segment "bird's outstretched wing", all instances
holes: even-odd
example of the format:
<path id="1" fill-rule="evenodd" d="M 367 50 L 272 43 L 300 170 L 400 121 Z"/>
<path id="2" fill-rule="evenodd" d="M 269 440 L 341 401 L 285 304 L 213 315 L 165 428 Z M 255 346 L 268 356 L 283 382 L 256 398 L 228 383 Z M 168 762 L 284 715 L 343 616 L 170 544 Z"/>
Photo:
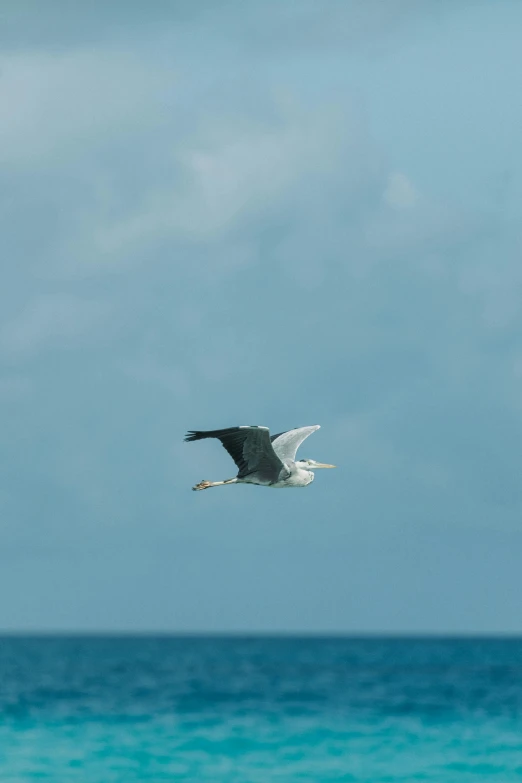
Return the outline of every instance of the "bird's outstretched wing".
<path id="1" fill-rule="evenodd" d="M 303 441 L 313 433 L 320 428 L 320 424 L 311 426 L 293 429 L 288 431 L 271 436 L 272 445 L 275 452 L 282 461 L 289 460 L 295 461 L 297 450 Z"/>
<path id="2" fill-rule="evenodd" d="M 280 458 L 275 452 L 271 442 L 268 428 L 256 426 L 239 426 L 220 430 L 208 431 L 190 431 L 184 439 L 189 442 L 209 438 L 215 438 L 219 439 L 238 467 L 238 478 L 244 478 L 254 473 L 264 481 L 270 482 L 278 479 L 284 466 Z"/>

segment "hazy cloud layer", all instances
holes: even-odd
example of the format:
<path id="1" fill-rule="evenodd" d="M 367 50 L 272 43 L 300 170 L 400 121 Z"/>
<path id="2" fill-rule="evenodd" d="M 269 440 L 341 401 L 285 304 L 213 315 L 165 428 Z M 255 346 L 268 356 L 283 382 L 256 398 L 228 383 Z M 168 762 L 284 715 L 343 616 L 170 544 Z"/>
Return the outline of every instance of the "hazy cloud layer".
<path id="1" fill-rule="evenodd" d="M 465 3 L 437 10 L 425 2 L 354 2 L 256 5 L 155 2 L 152 6 L 91 4 L 79 15 L 50 2 L 45 20 L 32 2 L 14 4 L 5 14 L 5 43 L 0 59 L 3 102 L 0 112 L 0 213 L 5 273 L 0 295 L 0 397 L 5 416 L 2 441 L 0 627 L 73 628 L 416 630 L 521 630 L 516 552 L 521 543 L 522 392 L 520 134 L 522 111 L 517 95 L 522 64 L 517 37 L 522 11 L 515 3 Z M 321 475 L 306 493 L 277 493 L 242 487 L 195 495 L 189 487 L 200 479 L 232 476 L 229 458 L 215 443 L 182 444 L 185 429 L 223 426 L 258 422 L 277 429 L 320 422 L 322 429 L 306 444 L 306 455 L 339 464 L 337 475 Z"/>

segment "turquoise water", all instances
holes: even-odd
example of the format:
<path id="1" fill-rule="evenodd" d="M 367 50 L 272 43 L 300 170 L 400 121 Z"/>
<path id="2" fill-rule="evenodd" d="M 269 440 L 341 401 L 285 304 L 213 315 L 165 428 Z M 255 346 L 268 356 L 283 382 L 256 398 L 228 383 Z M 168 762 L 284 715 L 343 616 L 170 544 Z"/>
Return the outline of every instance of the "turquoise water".
<path id="1" fill-rule="evenodd" d="M 0 780 L 99 783 L 142 781 L 205 781 L 246 783 L 328 781 L 475 783 L 481 780 L 509 783 L 522 780 L 522 640 L 335 639 L 131 637 L 18 638 L 0 637 Z"/>

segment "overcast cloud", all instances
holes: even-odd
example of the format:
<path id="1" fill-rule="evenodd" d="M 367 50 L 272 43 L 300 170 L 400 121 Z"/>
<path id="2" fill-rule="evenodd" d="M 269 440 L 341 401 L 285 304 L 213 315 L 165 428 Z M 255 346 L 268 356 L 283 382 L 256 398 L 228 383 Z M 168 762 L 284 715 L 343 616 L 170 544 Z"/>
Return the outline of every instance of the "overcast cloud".
<path id="1" fill-rule="evenodd" d="M 520 553 L 522 546 L 522 201 L 520 5 L 514 2 L 381 2 L 157 3 L 147 5 L 93 3 L 80 11 L 62 3 L 14 2 L 1 12 L 4 38 L 0 56 L 0 215 L 3 252 L 0 339 L 0 399 L 2 410 L 0 509 L 0 627 L 7 629 L 423 631 L 522 631 Z M 229 458 L 216 442 L 183 444 L 184 431 L 244 424 L 261 423 L 275 430 L 320 423 L 302 454 L 339 465 L 304 492 L 276 493 L 245 486 L 192 494 L 194 482 L 234 475 Z"/>

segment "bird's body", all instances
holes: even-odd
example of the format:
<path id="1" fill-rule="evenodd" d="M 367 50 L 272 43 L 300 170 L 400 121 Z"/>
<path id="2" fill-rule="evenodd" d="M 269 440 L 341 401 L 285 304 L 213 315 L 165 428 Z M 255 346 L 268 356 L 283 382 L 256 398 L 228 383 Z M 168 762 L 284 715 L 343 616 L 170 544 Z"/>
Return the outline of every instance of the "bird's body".
<path id="1" fill-rule="evenodd" d="M 290 430 L 270 437 L 269 428 L 258 426 L 243 426 L 211 431 L 192 431 L 187 434 L 185 441 L 192 441 L 210 438 L 218 438 L 238 467 L 238 475 L 234 478 L 217 482 L 202 481 L 193 487 L 194 491 L 221 485 L 241 483 L 254 484 L 275 488 L 298 487 L 308 486 L 314 479 L 313 469 L 322 468 L 332 468 L 336 466 L 309 460 L 296 460 L 296 452 L 299 446 L 310 434 L 319 429 L 319 425 Z"/>

